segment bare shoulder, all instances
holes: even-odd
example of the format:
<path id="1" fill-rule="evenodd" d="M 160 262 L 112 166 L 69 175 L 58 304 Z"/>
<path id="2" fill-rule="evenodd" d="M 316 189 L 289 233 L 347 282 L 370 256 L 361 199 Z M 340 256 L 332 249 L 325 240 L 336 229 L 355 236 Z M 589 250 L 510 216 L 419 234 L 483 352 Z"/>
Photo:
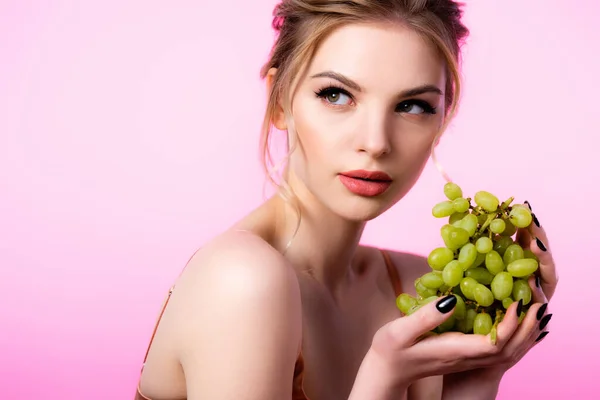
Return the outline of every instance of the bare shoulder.
<path id="1" fill-rule="evenodd" d="M 224 398 L 243 397 L 251 399 L 281 398 L 289 395 L 286 383 L 292 380 L 296 357 L 301 341 L 301 307 L 299 286 L 295 273 L 283 256 L 258 236 L 245 232 L 230 232 L 216 238 L 198 251 L 190 261 L 175 287 L 171 300 L 174 306 L 173 326 L 177 326 L 177 354 L 185 373 L 188 398 Z M 256 387 L 256 393 L 245 393 L 249 387 Z"/>
<path id="2" fill-rule="evenodd" d="M 249 232 L 227 232 L 215 238 L 196 253 L 189 262 L 178 286 L 189 284 L 195 285 L 207 285 L 207 279 L 210 280 L 210 286 L 220 283 L 223 288 L 241 293 L 248 290 L 254 293 L 265 285 L 296 284 L 294 271 L 289 263 L 279 252 L 258 236 Z"/>

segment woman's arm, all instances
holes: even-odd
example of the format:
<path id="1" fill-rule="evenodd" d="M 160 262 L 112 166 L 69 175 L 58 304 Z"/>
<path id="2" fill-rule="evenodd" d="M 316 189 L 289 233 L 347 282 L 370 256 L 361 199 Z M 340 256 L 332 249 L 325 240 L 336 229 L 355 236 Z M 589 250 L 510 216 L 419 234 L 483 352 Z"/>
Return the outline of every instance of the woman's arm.
<path id="1" fill-rule="evenodd" d="M 241 400 L 278 400 L 290 398 L 295 363 L 301 343 L 301 307 L 299 285 L 294 271 L 278 253 L 258 238 L 243 234 L 237 235 L 205 249 L 186 269 L 187 276 L 183 276 L 173 295 L 173 301 L 178 302 L 177 323 L 178 338 L 177 351 L 185 376 L 188 399 Z"/>

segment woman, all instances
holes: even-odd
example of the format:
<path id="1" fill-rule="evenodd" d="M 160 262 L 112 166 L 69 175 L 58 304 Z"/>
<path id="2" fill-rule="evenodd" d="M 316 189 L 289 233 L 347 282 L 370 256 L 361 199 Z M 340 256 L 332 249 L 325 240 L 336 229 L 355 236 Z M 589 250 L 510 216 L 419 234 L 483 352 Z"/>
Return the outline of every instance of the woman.
<path id="1" fill-rule="evenodd" d="M 557 279 L 544 230 L 536 225 L 533 237 L 520 234 L 540 260 L 541 281 L 531 282 L 535 302 L 520 325 L 517 320 L 518 304 L 512 304 L 498 330 L 498 344 L 492 345 L 488 336 L 450 333 L 422 338 L 451 315 L 456 301 L 453 295 L 425 306 L 411 316 L 401 317 L 394 300 L 401 292 L 414 293 L 413 280 L 430 269 L 422 257 L 358 245 L 366 222 L 382 214 L 404 196 L 416 182 L 434 146 L 456 110 L 459 93 L 459 47 L 468 30 L 460 23 L 460 7 L 452 0 L 285 0 L 275 8 L 274 28 L 280 33 L 262 73 L 270 90 L 262 142 L 267 161 L 270 135 L 287 135 L 290 149 L 279 196 L 274 196 L 196 253 L 191 259 L 168 298 L 147 354 L 137 396 L 141 399 L 209 399 L 213 400 L 324 399 L 487 399 L 495 397 L 501 377 L 543 337 L 548 320 L 546 304 L 556 288 Z"/>

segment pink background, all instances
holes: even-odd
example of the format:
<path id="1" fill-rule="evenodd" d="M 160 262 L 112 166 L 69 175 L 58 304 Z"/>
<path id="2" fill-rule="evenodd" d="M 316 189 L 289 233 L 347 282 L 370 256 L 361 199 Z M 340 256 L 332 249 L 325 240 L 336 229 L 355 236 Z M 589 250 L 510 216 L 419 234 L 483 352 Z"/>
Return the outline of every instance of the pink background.
<path id="1" fill-rule="evenodd" d="M 130 399 L 136 385 L 142 358 L 159 308 L 167 289 L 194 250 L 263 200 L 263 177 L 258 161 L 257 143 L 264 102 L 264 89 L 257 72 L 265 60 L 273 37 L 270 27 L 273 0 L 251 1 L 37 1 L 5 0 L 0 4 L 0 245 L 0 399 Z M 451 175 L 469 193 L 483 189 L 529 201 L 550 235 L 562 282 L 550 307 L 555 314 L 548 338 L 507 375 L 498 398 L 597 399 L 600 347 L 598 313 L 598 200 L 600 132 L 597 127 L 600 60 L 598 54 L 600 5 L 595 1 L 467 0 L 466 21 L 473 33 L 465 50 L 465 95 L 460 115 L 439 147 L 439 158 Z M 424 254 L 440 243 L 439 222 L 430 217 L 430 207 L 441 198 L 442 179 L 430 164 L 414 190 L 398 205 L 368 226 L 363 242 Z"/>

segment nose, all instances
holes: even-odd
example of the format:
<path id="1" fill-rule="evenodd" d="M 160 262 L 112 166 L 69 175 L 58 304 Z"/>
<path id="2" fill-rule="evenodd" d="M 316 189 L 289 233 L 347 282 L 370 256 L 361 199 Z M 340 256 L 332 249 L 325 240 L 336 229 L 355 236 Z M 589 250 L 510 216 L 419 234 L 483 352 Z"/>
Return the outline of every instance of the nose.
<path id="1" fill-rule="evenodd" d="M 389 117 L 382 112 L 369 112 L 365 117 L 362 126 L 357 127 L 356 146 L 357 151 L 366 153 L 375 159 L 391 152 L 391 138 L 392 122 Z"/>

